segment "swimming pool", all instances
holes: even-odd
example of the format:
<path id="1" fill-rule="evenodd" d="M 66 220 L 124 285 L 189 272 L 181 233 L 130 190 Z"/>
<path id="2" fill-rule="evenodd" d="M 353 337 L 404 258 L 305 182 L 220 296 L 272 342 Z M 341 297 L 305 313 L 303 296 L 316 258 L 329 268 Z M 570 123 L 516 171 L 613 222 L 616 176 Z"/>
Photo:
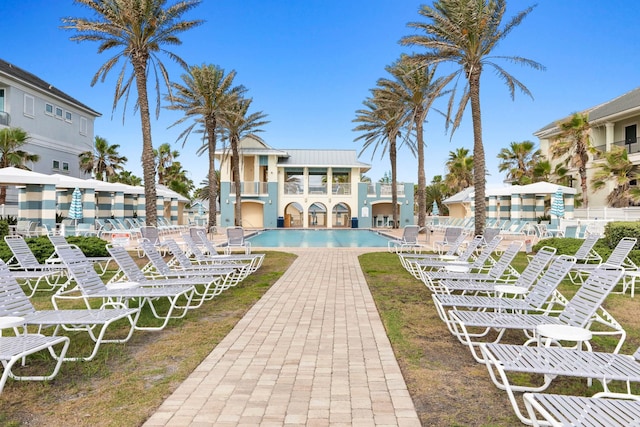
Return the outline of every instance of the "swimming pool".
<path id="1" fill-rule="evenodd" d="M 340 247 L 387 247 L 388 238 L 375 232 L 364 230 L 356 230 L 350 229 L 344 230 L 310 229 L 276 229 L 272 230 L 266 230 L 248 238 L 251 243 L 252 247 L 331 247 L 335 248 Z"/>

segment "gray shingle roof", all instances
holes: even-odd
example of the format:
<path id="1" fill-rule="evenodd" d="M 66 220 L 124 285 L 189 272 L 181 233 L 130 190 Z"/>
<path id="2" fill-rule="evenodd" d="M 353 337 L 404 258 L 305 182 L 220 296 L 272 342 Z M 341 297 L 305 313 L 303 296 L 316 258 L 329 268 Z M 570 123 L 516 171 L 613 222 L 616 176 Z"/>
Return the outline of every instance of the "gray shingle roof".
<path id="1" fill-rule="evenodd" d="M 290 156 L 279 160 L 278 166 L 288 167 L 295 166 L 322 167 L 355 167 L 368 169 L 372 166 L 359 161 L 355 150 L 332 150 L 328 149 L 324 150 L 304 149 L 284 149 Z"/>
<path id="2" fill-rule="evenodd" d="M 101 116 L 101 114 L 45 81 L 31 73 L 10 63 L 0 59 L 0 75 L 4 74 L 31 86 L 35 87 L 53 97 L 61 99 L 82 109 L 97 117 Z"/>
<path id="3" fill-rule="evenodd" d="M 589 122 L 594 125 L 597 122 L 627 111 L 640 108 L 640 88 L 636 88 L 614 99 L 590 108 L 581 111 L 581 113 L 588 113 L 589 117 Z M 571 117 L 571 115 L 549 124 L 535 132 L 534 135 L 541 137 L 545 134 L 557 128 L 557 122 L 562 121 Z"/>

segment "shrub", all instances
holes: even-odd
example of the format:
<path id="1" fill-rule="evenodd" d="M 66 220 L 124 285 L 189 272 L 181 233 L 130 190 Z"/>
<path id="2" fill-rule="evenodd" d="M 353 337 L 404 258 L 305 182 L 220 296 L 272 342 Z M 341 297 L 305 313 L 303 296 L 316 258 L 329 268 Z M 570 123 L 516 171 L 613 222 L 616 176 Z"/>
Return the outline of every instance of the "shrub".
<path id="1" fill-rule="evenodd" d="M 5 236 L 9 234 L 9 223 L 5 220 L 0 220 L 0 238 L 2 238 Z"/>
<path id="2" fill-rule="evenodd" d="M 107 242 L 97 237 L 93 236 L 91 237 L 68 237 L 67 241 L 71 244 L 78 246 L 87 257 L 100 257 L 109 256 L 106 246 Z M 40 263 L 42 263 L 53 254 L 53 246 L 46 236 L 40 236 L 25 239 L 30 248 Z M 3 240 L 0 244 L 0 258 L 6 262 L 12 257 L 12 252 Z"/>
<path id="3" fill-rule="evenodd" d="M 623 237 L 630 237 L 638 239 L 638 241 L 633 249 L 640 249 L 640 222 L 610 222 L 605 225 L 605 238 L 610 248 L 614 248 Z"/>
<path id="4" fill-rule="evenodd" d="M 583 244 L 583 239 L 555 237 L 541 240 L 533 247 L 533 251 L 538 251 L 541 247 L 546 246 L 552 247 L 557 249 L 557 255 L 574 255 L 579 248 Z M 603 260 L 606 260 L 612 252 L 612 248 L 610 247 L 606 237 L 598 240 L 593 249 L 601 256 Z M 635 264 L 640 266 L 640 250 L 635 249 L 630 252 L 629 257 Z"/>

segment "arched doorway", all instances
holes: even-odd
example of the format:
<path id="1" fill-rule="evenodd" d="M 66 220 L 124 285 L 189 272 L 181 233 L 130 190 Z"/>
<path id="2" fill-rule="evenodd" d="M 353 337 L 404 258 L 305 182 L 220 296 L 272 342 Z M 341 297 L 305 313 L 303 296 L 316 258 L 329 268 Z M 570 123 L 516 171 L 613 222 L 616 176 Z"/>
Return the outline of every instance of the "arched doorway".
<path id="1" fill-rule="evenodd" d="M 346 203 L 337 203 L 332 209 L 331 219 L 332 227 L 350 227 L 350 223 L 351 211 L 349 207 Z"/>
<path id="2" fill-rule="evenodd" d="M 309 227 L 327 227 L 328 222 L 327 213 L 327 209 L 325 205 L 318 202 L 314 202 L 308 209 L 308 221 Z"/>
<path id="3" fill-rule="evenodd" d="M 296 202 L 292 202 L 285 207 L 284 214 L 284 227 L 303 227 L 303 206 Z"/>

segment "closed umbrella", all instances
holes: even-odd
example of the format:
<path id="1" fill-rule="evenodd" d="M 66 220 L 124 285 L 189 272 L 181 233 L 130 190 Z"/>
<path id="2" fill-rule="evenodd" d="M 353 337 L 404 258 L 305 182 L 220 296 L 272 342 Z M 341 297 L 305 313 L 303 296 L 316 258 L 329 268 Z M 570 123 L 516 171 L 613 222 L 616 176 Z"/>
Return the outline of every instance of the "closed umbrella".
<path id="1" fill-rule="evenodd" d="M 562 189 L 558 188 L 556 192 L 552 195 L 550 214 L 557 216 L 558 219 L 564 217 L 565 209 Z"/>
<path id="2" fill-rule="evenodd" d="M 78 220 L 84 219 L 83 218 L 82 195 L 79 188 L 75 188 L 72 194 L 71 202 L 68 214 L 68 218 L 75 220 L 77 225 Z"/>
<path id="3" fill-rule="evenodd" d="M 432 215 L 434 216 L 438 216 L 439 214 L 439 209 L 436 201 L 434 199 L 432 207 Z"/>

